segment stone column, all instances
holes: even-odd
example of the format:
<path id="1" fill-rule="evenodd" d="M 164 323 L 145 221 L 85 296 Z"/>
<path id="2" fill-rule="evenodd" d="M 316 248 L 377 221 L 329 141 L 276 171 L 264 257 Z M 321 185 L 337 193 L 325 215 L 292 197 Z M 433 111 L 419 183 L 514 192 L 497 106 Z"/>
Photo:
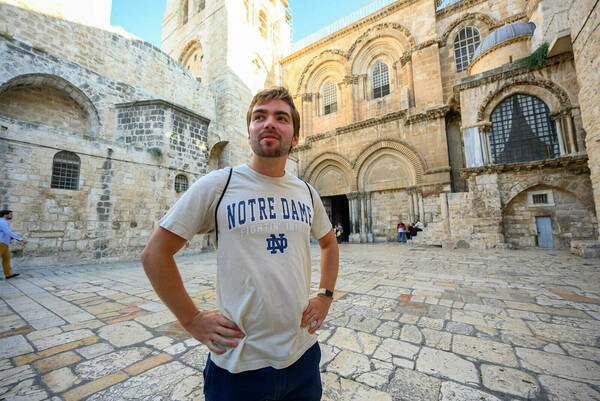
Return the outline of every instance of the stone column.
<path id="1" fill-rule="evenodd" d="M 411 204 L 414 205 L 414 211 L 412 219 L 410 223 L 412 224 L 412 223 L 416 222 L 417 218 L 417 217 L 419 214 L 419 210 L 418 197 L 416 189 L 414 189 L 412 193 L 412 200 Z"/>
<path id="2" fill-rule="evenodd" d="M 360 196 L 360 241 L 364 243 L 365 242 L 367 242 L 367 237 L 366 214 L 366 198 L 365 193 L 361 193 Z"/>
<path id="3" fill-rule="evenodd" d="M 313 102 L 313 98 L 312 94 L 306 93 L 302 95 L 302 103 L 303 119 L 302 124 L 304 135 L 304 139 L 312 133 L 312 125 L 311 123 L 313 119 L 313 109 L 314 107 Z"/>
<path id="4" fill-rule="evenodd" d="M 344 77 L 343 82 L 344 91 L 345 109 L 351 111 L 351 115 L 347 116 L 353 121 L 358 121 L 358 111 L 356 108 L 359 103 L 358 90 L 359 86 L 358 84 L 359 80 L 359 76 L 355 75 L 348 75 Z"/>
<path id="5" fill-rule="evenodd" d="M 491 123 L 484 123 L 480 128 L 481 142 L 482 150 L 481 148 L 484 164 L 488 164 L 492 162 L 491 149 L 489 139 L 489 132 L 491 128 Z"/>
<path id="6" fill-rule="evenodd" d="M 360 235 L 358 227 L 358 193 L 353 193 L 347 194 L 350 204 L 350 211 L 351 219 L 350 226 L 351 224 L 351 229 L 349 237 L 349 242 L 356 243 L 360 243 Z"/>
<path id="7" fill-rule="evenodd" d="M 419 212 L 419 217 L 421 222 L 424 223 L 425 223 L 424 218 L 424 204 L 423 197 L 421 192 L 418 193 Z"/>
<path id="8" fill-rule="evenodd" d="M 440 217 L 442 224 L 442 245 L 447 244 L 451 239 L 451 229 L 449 219 L 449 211 L 447 193 L 440 193 Z"/>
<path id="9" fill-rule="evenodd" d="M 560 121 L 560 114 L 554 114 L 550 116 L 553 121 L 554 121 L 557 133 L 557 136 L 559 144 L 560 155 L 566 155 L 567 151 L 565 146 L 565 142 L 562 131 Z"/>
<path id="10" fill-rule="evenodd" d="M 409 189 L 407 193 L 408 197 L 409 209 L 409 217 L 408 215 L 409 224 L 412 222 L 415 216 L 415 205 L 413 199 L 413 190 L 415 189 Z"/>
<path id="11" fill-rule="evenodd" d="M 374 238 L 372 230 L 372 220 L 371 199 L 371 194 L 370 192 L 366 192 L 366 199 L 367 221 L 367 241 L 370 242 L 374 242 Z"/>

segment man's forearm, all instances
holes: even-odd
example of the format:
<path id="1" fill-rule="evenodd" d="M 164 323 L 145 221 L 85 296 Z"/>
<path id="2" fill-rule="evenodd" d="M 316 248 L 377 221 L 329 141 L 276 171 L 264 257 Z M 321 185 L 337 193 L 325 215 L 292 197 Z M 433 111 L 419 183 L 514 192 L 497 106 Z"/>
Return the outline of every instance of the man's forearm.
<path id="1" fill-rule="evenodd" d="M 142 263 L 146 273 L 154 289 L 160 298 L 182 324 L 185 328 L 190 323 L 198 311 L 189 295 L 185 289 L 174 259 L 172 255 L 164 254 L 160 254 L 157 252 L 149 252 L 142 255 Z"/>
<path id="2" fill-rule="evenodd" d="M 330 233 L 320 241 L 321 249 L 321 269 L 320 288 L 325 288 L 333 291 L 334 289 L 337 278 L 339 265 L 339 251 L 336 238 L 331 231 Z"/>

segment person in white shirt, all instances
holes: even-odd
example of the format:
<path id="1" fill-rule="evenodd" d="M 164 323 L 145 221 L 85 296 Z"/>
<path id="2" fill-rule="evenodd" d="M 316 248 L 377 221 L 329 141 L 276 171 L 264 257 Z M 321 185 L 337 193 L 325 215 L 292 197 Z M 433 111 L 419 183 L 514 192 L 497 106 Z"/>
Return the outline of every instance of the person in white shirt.
<path id="1" fill-rule="evenodd" d="M 156 292 L 190 334 L 206 345 L 211 352 L 204 371 L 204 391 L 206 400 L 321 400 L 322 388 L 319 370 L 320 352 L 315 332 L 322 325 L 331 304 L 338 270 L 338 248 L 331 224 L 318 194 L 312 186 L 285 172 L 285 164 L 290 150 L 298 143 L 299 115 L 287 90 L 282 87 L 260 92 L 254 97 L 247 114 L 248 138 L 253 154 L 249 164 L 215 171 L 199 179 L 162 218 L 142 254 L 144 268 Z M 173 256 L 195 233 L 211 233 L 217 252 L 217 279 L 216 286 L 218 310 L 200 313 L 185 290 Z M 321 268 L 320 289 L 316 296 L 310 297 L 311 268 L 310 235 L 317 239 L 321 250 Z"/>
<path id="2" fill-rule="evenodd" d="M 10 279 L 21 275 L 18 273 L 13 274 L 11 269 L 10 260 L 10 253 L 9 246 L 12 239 L 14 239 L 27 245 L 27 240 L 23 239 L 12 231 L 8 223 L 13 217 L 13 212 L 10 210 L 0 210 L 0 255 L 2 259 L 2 265 L 4 273 L 6 279 Z"/>

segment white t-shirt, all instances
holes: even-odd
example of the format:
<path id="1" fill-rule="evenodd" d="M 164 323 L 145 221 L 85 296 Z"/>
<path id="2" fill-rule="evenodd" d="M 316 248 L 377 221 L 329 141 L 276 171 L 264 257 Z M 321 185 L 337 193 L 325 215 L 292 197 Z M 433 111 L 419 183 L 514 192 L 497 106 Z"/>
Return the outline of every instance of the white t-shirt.
<path id="1" fill-rule="evenodd" d="M 222 355 L 211 354 L 211 360 L 220 367 L 234 373 L 268 367 L 282 369 L 294 363 L 316 342 L 316 335 L 308 334 L 308 329 L 300 327 L 302 313 L 308 305 L 311 273 L 310 234 L 319 239 L 326 235 L 332 227 L 318 193 L 311 187 L 313 202 L 306 183 L 287 173 L 282 177 L 271 177 L 260 174 L 246 165 L 234 167 L 232 177 L 218 210 L 218 225 L 219 229 L 217 258 L 218 262 L 216 290 L 219 309 L 225 317 L 235 322 L 246 335 L 235 348 L 230 348 Z M 210 173 L 197 181 L 168 212 L 159 222 L 160 226 L 188 240 L 198 233 L 214 233 L 214 210 L 230 173 L 228 168 Z"/>

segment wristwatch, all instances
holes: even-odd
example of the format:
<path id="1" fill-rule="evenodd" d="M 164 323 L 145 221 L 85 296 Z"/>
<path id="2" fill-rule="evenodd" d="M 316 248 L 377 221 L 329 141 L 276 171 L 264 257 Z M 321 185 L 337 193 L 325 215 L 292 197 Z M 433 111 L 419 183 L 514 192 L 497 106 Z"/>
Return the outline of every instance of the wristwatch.
<path id="1" fill-rule="evenodd" d="M 318 293 L 319 294 L 321 294 L 331 298 L 333 298 L 333 291 L 331 291 L 325 288 L 319 288 Z"/>

